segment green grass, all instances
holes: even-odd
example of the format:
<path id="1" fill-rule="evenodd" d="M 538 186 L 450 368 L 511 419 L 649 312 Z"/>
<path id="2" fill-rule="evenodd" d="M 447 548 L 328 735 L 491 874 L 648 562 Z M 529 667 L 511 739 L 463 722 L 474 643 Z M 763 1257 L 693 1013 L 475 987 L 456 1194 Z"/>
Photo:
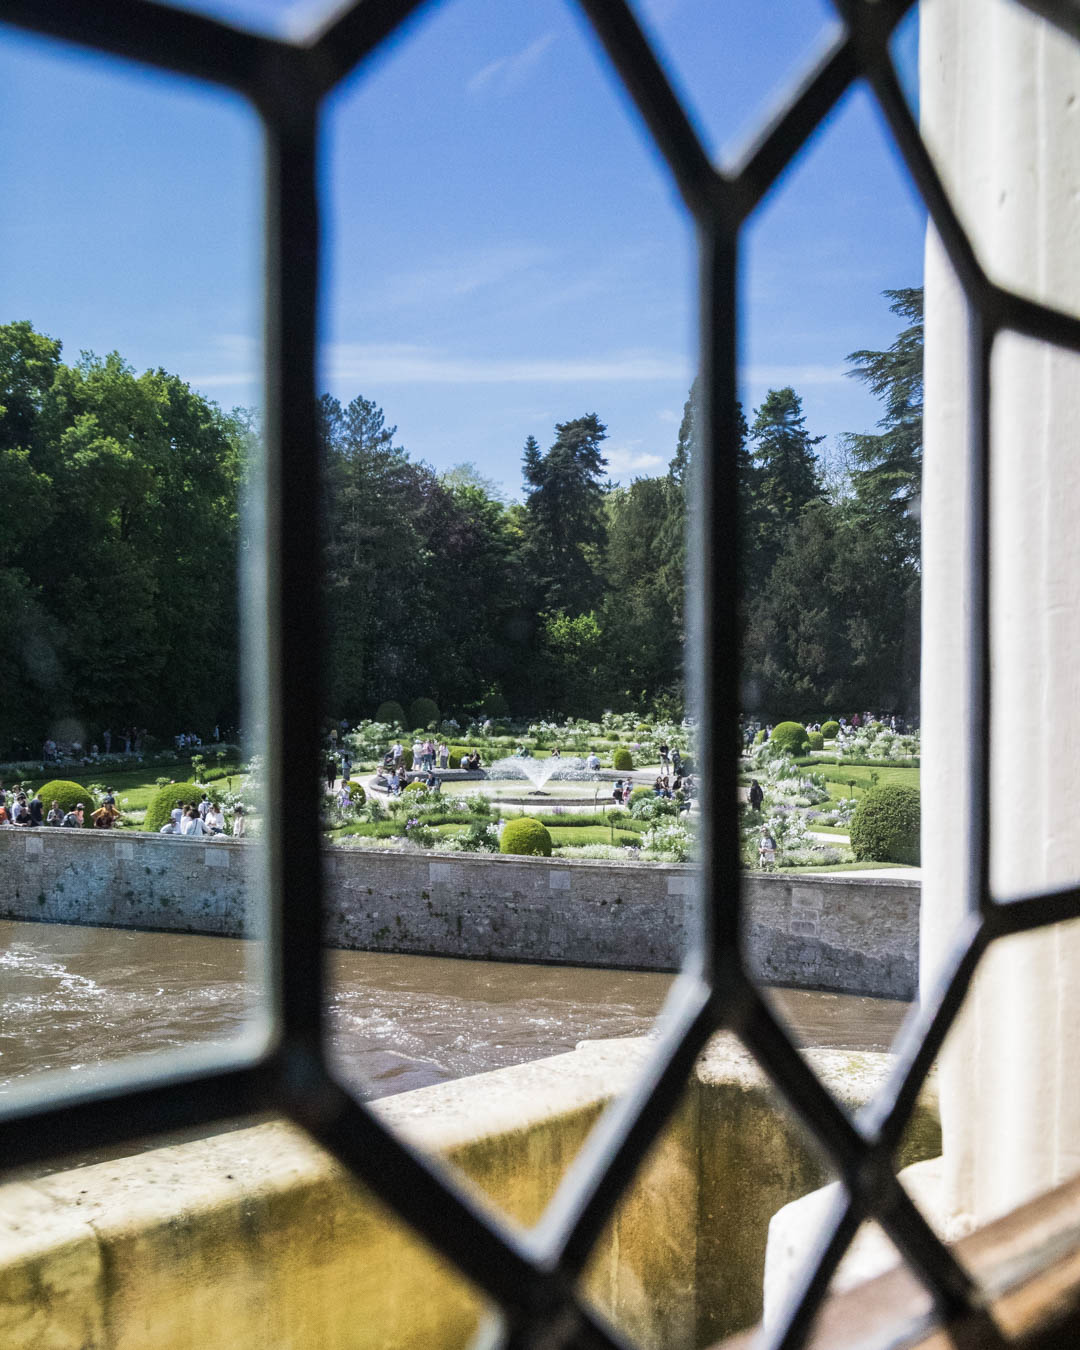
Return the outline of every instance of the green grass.
<path id="1" fill-rule="evenodd" d="M 113 788 L 119 804 L 125 809 L 144 812 L 158 788 L 157 777 L 166 777 L 177 782 L 187 781 L 190 774 L 190 765 L 183 761 L 174 765 L 150 765 L 132 770 L 118 771 L 95 765 L 81 766 L 77 769 L 61 769 L 44 777 L 28 780 L 35 787 L 40 787 L 51 778 L 60 776 L 87 786 L 92 783 Z M 228 779 L 221 779 L 207 785 L 212 798 L 215 791 L 228 791 Z M 238 770 L 231 779 L 234 790 L 241 785 L 244 777 Z M 218 767 L 211 759 L 206 768 Z"/>
<path id="2" fill-rule="evenodd" d="M 597 844 L 638 845 L 641 841 L 637 832 L 616 827 L 612 835 L 612 830 L 601 826 L 567 827 L 549 827 L 553 844 L 557 846 Z"/>
<path id="3" fill-rule="evenodd" d="M 838 835 L 847 838 L 850 833 L 850 826 L 832 826 L 821 824 L 815 821 L 808 821 L 808 827 L 812 833 L 817 833 L 831 835 Z"/>

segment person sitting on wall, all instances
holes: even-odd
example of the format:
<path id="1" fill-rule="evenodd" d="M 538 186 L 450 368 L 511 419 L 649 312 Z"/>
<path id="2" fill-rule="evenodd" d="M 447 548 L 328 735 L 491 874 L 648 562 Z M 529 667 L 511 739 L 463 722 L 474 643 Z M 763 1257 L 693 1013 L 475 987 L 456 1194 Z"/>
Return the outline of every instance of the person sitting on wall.
<path id="1" fill-rule="evenodd" d="M 82 804 L 80 803 L 75 809 L 66 813 L 63 817 L 61 824 L 63 828 L 82 828 Z"/>
<path id="2" fill-rule="evenodd" d="M 586 768 L 590 771 L 594 772 L 600 769 L 600 762 L 599 758 L 596 754 L 595 750 L 591 750 L 586 762 Z"/>
<path id="3" fill-rule="evenodd" d="M 113 828 L 115 820 L 119 817 L 120 813 L 114 806 L 104 804 L 91 814 L 91 819 L 95 828 L 104 829 L 109 829 Z"/>
<path id="4" fill-rule="evenodd" d="M 612 799 L 616 805 L 621 805 L 623 796 L 623 779 L 616 780 L 612 790 Z"/>
<path id="5" fill-rule="evenodd" d="M 211 804 L 204 817 L 204 824 L 208 833 L 212 836 L 220 836 L 225 834 L 225 819 L 220 804 L 215 802 Z"/>
<path id="6" fill-rule="evenodd" d="M 387 785 L 389 793 L 397 798 L 401 793 L 401 776 L 396 764 L 389 777 Z"/>
<path id="7" fill-rule="evenodd" d="M 759 845 L 759 866 L 764 870 L 770 870 L 775 866 L 777 848 L 775 840 L 768 831 L 763 831 Z"/>
<path id="8" fill-rule="evenodd" d="M 550 754 L 550 758 L 555 759 L 561 759 L 561 750 L 557 746 L 552 749 Z"/>

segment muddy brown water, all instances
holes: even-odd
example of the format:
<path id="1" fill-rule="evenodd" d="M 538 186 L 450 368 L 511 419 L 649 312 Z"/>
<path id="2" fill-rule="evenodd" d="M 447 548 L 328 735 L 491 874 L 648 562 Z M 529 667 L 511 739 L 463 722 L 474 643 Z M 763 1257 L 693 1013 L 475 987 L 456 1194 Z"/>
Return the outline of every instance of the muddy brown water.
<path id="1" fill-rule="evenodd" d="M 643 1035 L 651 1028 L 673 977 L 660 974 L 339 951 L 332 952 L 331 1024 L 334 1053 L 346 1077 L 369 1097 L 384 1096 L 573 1049 L 581 1040 Z M 222 938 L 115 929 L 0 921 L 0 1095 L 46 1069 L 91 1079 L 92 1071 L 124 1057 L 225 1041 L 238 1034 L 258 1000 L 258 988 L 248 976 L 253 944 Z M 888 1049 L 907 1005 L 891 1001 L 803 991 L 774 990 L 772 997 L 802 1045 L 881 1050 Z"/>

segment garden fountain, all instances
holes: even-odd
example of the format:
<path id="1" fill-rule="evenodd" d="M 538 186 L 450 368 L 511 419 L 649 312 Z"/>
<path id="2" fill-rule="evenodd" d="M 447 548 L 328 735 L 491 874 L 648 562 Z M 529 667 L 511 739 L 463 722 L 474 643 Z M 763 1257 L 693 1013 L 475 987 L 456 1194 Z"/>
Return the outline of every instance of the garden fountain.
<path id="1" fill-rule="evenodd" d="M 535 759 L 531 756 L 509 755 L 504 759 L 496 760 L 486 768 L 488 778 L 526 778 L 533 784 L 528 796 L 549 796 L 544 790 L 544 785 L 551 778 L 576 779 L 591 783 L 598 781 L 600 775 L 587 767 L 584 759 Z"/>

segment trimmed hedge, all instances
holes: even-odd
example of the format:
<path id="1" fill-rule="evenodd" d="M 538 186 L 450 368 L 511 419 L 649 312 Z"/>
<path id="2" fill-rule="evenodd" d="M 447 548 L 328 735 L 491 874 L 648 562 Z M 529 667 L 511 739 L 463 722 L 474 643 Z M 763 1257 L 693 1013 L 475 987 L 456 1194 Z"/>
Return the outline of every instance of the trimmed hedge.
<path id="1" fill-rule="evenodd" d="M 350 791 L 350 799 L 353 805 L 361 805 L 365 803 L 366 799 L 366 791 L 363 785 L 351 779 L 348 784 Z"/>
<path id="2" fill-rule="evenodd" d="M 633 789 L 631 793 L 628 805 L 631 810 L 635 803 L 646 798 L 651 798 L 654 796 L 653 789 L 643 785 Z"/>
<path id="3" fill-rule="evenodd" d="M 753 744 L 758 745 L 763 744 L 765 741 L 766 733 L 764 728 L 758 730 L 754 737 Z"/>
<path id="4" fill-rule="evenodd" d="M 821 731 L 822 736 L 826 739 L 835 739 L 839 733 L 839 723 L 834 720 L 826 721 L 822 726 Z"/>
<path id="5" fill-rule="evenodd" d="M 159 831 L 171 819 L 171 812 L 178 799 L 187 804 L 197 804 L 205 788 L 191 781 L 169 784 L 160 788 L 150 800 L 142 828 L 147 831 Z"/>
<path id="6" fill-rule="evenodd" d="M 415 728 L 431 729 L 437 725 L 440 719 L 440 710 L 434 700 L 426 697 L 419 697 L 412 702 L 409 709 L 409 715 L 411 726 Z"/>
<path id="7" fill-rule="evenodd" d="M 422 780 L 418 779 L 407 784 L 403 790 L 405 792 L 423 790 L 425 790 L 426 785 Z"/>
<path id="8" fill-rule="evenodd" d="M 871 789 L 858 802 L 850 829 L 851 846 L 856 859 L 916 865 L 920 863 L 920 794 L 918 789 L 894 784 L 885 784 Z"/>
<path id="9" fill-rule="evenodd" d="M 406 714 L 400 703 L 390 700 L 380 704 L 376 711 L 374 720 L 379 723 L 394 725 L 404 728 L 406 724 Z"/>
<path id="10" fill-rule="evenodd" d="M 805 753 L 808 745 L 808 734 L 805 727 L 801 723 L 788 721 L 780 723 L 773 728 L 770 738 L 770 744 L 776 744 L 793 756 L 797 756 Z"/>
<path id="11" fill-rule="evenodd" d="M 624 772 L 633 770 L 634 767 L 632 753 L 625 747 L 620 747 L 615 750 L 613 758 L 613 767 L 616 771 L 620 771 Z"/>
<path id="12" fill-rule="evenodd" d="M 807 735 L 810 751 L 822 751 L 824 748 L 824 734 L 820 732 L 809 731 Z"/>
<path id="13" fill-rule="evenodd" d="M 53 799 L 58 802 L 61 810 L 66 813 L 74 810 L 77 804 L 81 802 L 84 806 L 87 817 L 96 807 L 94 796 L 88 789 L 70 780 L 51 780 L 41 787 L 38 794 L 41 798 L 46 816 L 51 807 Z"/>
<path id="14" fill-rule="evenodd" d="M 529 817 L 521 817 L 508 820 L 504 825 L 500 839 L 500 853 L 505 854 L 551 856 L 552 850 L 552 842 L 549 830 L 539 821 Z"/>

